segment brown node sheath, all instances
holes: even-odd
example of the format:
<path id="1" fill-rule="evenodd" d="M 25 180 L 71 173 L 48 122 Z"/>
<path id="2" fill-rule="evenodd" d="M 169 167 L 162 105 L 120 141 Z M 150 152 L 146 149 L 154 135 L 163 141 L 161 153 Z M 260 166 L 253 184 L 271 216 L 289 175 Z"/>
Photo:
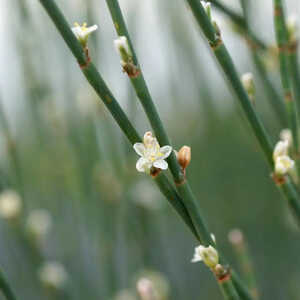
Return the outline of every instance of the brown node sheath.
<path id="1" fill-rule="evenodd" d="M 210 45 L 213 51 L 216 51 L 223 43 L 222 39 L 220 38 L 219 37 L 216 41 L 212 42 L 210 42 Z"/>
<path id="2" fill-rule="evenodd" d="M 150 176 L 151 174 L 152 178 L 155 178 L 160 174 L 161 170 L 161 169 L 153 167 L 152 167 L 150 171 Z"/>
<path id="3" fill-rule="evenodd" d="M 286 182 L 286 178 L 283 176 L 276 175 L 275 173 L 272 173 L 271 176 L 277 186 L 281 186 L 282 185 Z"/>
<path id="4" fill-rule="evenodd" d="M 83 64 L 79 64 L 79 65 L 82 70 L 86 68 L 90 64 L 91 60 L 90 56 L 89 55 L 89 50 L 86 46 L 84 49 L 84 51 L 86 58 L 86 62 Z"/>

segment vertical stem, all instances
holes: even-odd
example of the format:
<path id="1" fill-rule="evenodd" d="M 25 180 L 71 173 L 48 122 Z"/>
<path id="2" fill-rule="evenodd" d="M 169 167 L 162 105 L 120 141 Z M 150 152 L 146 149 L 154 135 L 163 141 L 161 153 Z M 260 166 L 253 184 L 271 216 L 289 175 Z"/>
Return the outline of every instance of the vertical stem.
<path id="1" fill-rule="evenodd" d="M 245 90 L 242 85 L 232 60 L 220 37 L 216 33 L 201 3 L 197 0 L 186 0 L 188 3 L 195 17 L 198 24 L 203 31 L 210 44 L 211 48 L 223 70 L 229 84 L 240 103 L 246 115 L 254 133 L 266 157 L 271 169 L 274 169 L 272 156 L 273 150 L 273 145 L 262 123 L 254 109 Z M 300 206 L 298 190 L 290 183 L 290 179 L 288 177 L 286 181 L 281 187 L 282 190 L 288 202 L 292 204 L 291 206 L 298 220 L 300 220 L 300 212 L 298 208 Z"/>
<path id="2" fill-rule="evenodd" d="M 231 279 L 230 278 L 222 281 L 218 281 L 219 283 L 219 285 L 225 299 L 230 300 L 236 300 L 240 299 L 233 284 Z"/>
<path id="3" fill-rule="evenodd" d="M 274 10 L 274 21 L 276 37 L 279 54 L 280 70 L 281 79 L 283 90 L 284 96 L 290 127 L 292 131 L 294 143 L 293 142 L 295 155 L 299 152 L 298 130 L 298 113 L 295 101 L 294 101 L 291 89 L 291 85 L 289 69 L 288 46 L 288 33 L 286 25 L 284 12 L 282 0 L 273 0 Z"/>
<path id="4" fill-rule="evenodd" d="M 3 293 L 5 296 L 7 300 L 15 300 L 17 299 L 12 290 L 10 287 L 10 286 L 3 274 L 2 270 L 0 270 L 0 289 Z"/>
<path id="5" fill-rule="evenodd" d="M 278 94 L 275 88 L 271 82 L 268 76 L 266 68 L 258 52 L 259 48 L 256 43 L 253 42 L 247 38 L 247 42 L 252 58 L 264 87 L 271 105 L 275 112 L 277 117 L 280 121 L 282 127 L 286 127 L 286 113 L 284 105 L 282 100 Z M 248 2 L 244 0 L 240 0 L 241 5 L 243 13 L 245 20 L 245 30 L 250 31 L 248 12 L 249 7 Z"/>

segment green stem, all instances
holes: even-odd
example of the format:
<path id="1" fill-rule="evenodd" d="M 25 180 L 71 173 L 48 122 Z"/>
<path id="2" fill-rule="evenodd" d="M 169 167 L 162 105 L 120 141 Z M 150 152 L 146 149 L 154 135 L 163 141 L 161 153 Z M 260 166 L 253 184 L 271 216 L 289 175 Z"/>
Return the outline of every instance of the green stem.
<path id="1" fill-rule="evenodd" d="M 225 299 L 230 300 L 236 300 L 240 299 L 240 298 L 237 293 L 233 283 L 231 279 L 227 279 L 223 281 L 219 281 L 219 285 L 223 295 Z"/>
<path id="2" fill-rule="evenodd" d="M 261 81 L 268 96 L 268 100 L 269 100 L 271 105 L 275 112 L 277 117 L 280 121 L 282 127 L 286 127 L 286 113 L 285 108 L 283 102 L 272 83 L 268 76 L 266 68 L 258 52 L 258 47 L 250 41 L 248 39 L 247 42 L 253 60 L 259 75 Z M 240 0 L 240 1 L 244 16 L 247 30 L 250 30 L 249 24 L 248 11 L 249 5 L 248 7 L 248 2 L 244 0 Z"/>
<path id="3" fill-rule="evenodd" d="M 5 296 L 7 300 L 15 300 L 17 299 L 12 290 L 10 287 L 10 286 L 3 274 L 3 272 L 4 271 L 0 270 L 0 289 L 3 293 Z"/>
<path id="4" fill-rule="evenodd" d="M 246 92 L 242 85 L 232 60 L 220 37 L 216 34 L 214 29 L 201 4 L 198 0 L 186 0 L 190 6 L 198 24 L 203 31 L 210 44 L 211 47 L 216 57 L 224 72 L 226 78 L 242 107 L 246 115 L 254 133 L 266 157 L 272 170 L 274 166 L 272 157 L 273 151 L 273 146 L 262 123 L 254 109 Z M 300 212 L 297 208 L 299 205 L 299 196 L 297 191 L 293 185 L 289 184 L 289 180 L 283 184 L 282 189 L 285 196 L 289 202 L 293 203 L 292 209 L 299 220 L 300 220 Z"/>
<path id="5" fill-rule="evenodd" d="M 159 142 L 162 146 L 171 144 L 165 129 L 155 106 L 146 83 L 143 74 L 141 70 L 138 76 L 130 79 L 132 84 L 141 103 L 148 118 L 156 136 Z M 132 53 L 133 59 L 133 63 L 140 69 L 138 60 L 123 17 L 119 4 L 117 0 L 106 0 L 107 5 L 110 11 L 113 22 L 118 35 L 119 36 L 126 36 Z M 177 161 L 176 156 L 173 151 L 169 158 L 167 159 L 170 166 L 170 169 L 176 182 L 180 182 L 184 180 L 184 175 Z"/>
<path id="6" fill-rule="evenodd" d="M 296 101 L 295 105 L 297 106 L 297 110 L 299 109 L 300 101 L 300 75 L 298 67 L 299 67 L 298 62 L 298 41 L 290 41 L 289 45 L 288 54 L 289 64 L 291 76 L 291 80 L 294 94 L 295 101 Z"/>
<path id="7" fill-rule="evenodd" d="M 245 19 L 240 15 L 224 5 L 220 1 L 216 0 L 210 0 L 211 3 L 218 9 L 230 18 L 235 25 L 237 26 L 244 32 L 251 43 L 257 47 L 262 50 L 266 50 L 268 48 L 267 47 L 264 42 L 260 39 L 247 27 L 247 23 Z"/>
<path id="8" fill-rule="evenodd" d="M 80 65 L 85 76 L 91 85 L 102 100 L 115 119 L 126 136 L 132 144 L 133 144 L 141 140 L 138 134 L 132 125 L 105 83 L 101 76 L 91 62 L 88 62 L 87 58 L 85 55 L 81 46 L 72 32 L 66 20 L 53 0 L 40 0 L 40 1 L 65 41 L 68 46 Z M 181 216 L 186 216 L 186 211 L 182 210 L 178 210 L 181 206 L 183 202 L 179 197 L 169 198 L 171 194 L 170 191 L 171 184 L 164 185 L 165 177 L 159 177 L 155 180 L 159 181 L 161 191 L 164 191 L 165 195 L 169 201 L 182 201 L 175 204 L 171 203 L 173 206 Z M 189 195 L 191 192 L 188 185 L 180 187 L 184 194 Z M 203 234 L 206 242 L 211 239 L 209 232 L 206 231 L 201 233 L 201 237 Z M 198 229 L 195 224 L 186 218 L 185 222 L 193 225 L 197 229 L 191 230 L 195 233 Z M 247 292 L 242 284 L 239 281 L 239 289 L 243 290 L 247 295 Z M 176 191 L 172 191 L 172 195 L 176 195 Z M 198 233 L 196 238 L 199 239 Z M 206 228 L 202 226 L 201 229 Z M 252 299 L 250 297 L 246 299 Z"/>
<path id="9" fill-rule="evenodd" d="M 296 103 L 293 98 L 291 87 L 290 75 L 289 70 L 288 46 L 289 38 L 284 15 L 283 4 L 281 0 L 273 0 L 274 10 L 274 21 L 276 37 L 279 54 L 280 70 L 281 79 L 284 95 L 285 102 L 290 126 L 293 136 L 293 142 L 295 154 L 297 154 L 299 150 L 298 131 L 298 113 Z"/>
<path id="10" fill-rule="evenodd" d="M 19 189 L 21 196 L 24 197 L 24 190 L 22 176 L 20 159 L 17 151 L 16 146 L 15 140 L 14 140 L 4 111 L 1 99 L 0 100 L 0 122 L 2 129 L 3 129 L 6 141 L 8 152 L 10 156 L 11 163 L 15 173 L 15 182 L 17 189 Z"/>
<path id="11" fill-rule="evenodd" d="M 104 103 L 114 118 L 117 123 L 132 145 L 137 142 L 140 142 L 141 140 L 137 132 L 112 94 L 101 76 L 97 70 L 91 62 L 88 63 L 81 46 L 72 32 L 67 22 L 53 0 L 39 0 L 47 12 L 80 65 L 86 67 L 81 68 L 86 78 Z M 182 204 L 182 201 L 175 190 L 165 176 L 166 175 L 159 175 L 155 180 L 161 190 L 179 214 L 183 217 L 185 221 L 195 234 L 195 230 L 190 219 L 187 215 L 186 210 Z"/>

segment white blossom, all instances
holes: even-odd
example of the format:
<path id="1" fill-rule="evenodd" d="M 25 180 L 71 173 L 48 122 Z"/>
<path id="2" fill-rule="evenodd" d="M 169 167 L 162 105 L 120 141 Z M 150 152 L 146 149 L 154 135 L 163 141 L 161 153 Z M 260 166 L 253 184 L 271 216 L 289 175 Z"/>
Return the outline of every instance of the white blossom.
<path id="1" fill-rule="evenodd" d="M 210 268 L 214 268 L 219 262 L 219 257 L 218 253 L 216 249 L 210 245 L 207 248 L 201 245 L 197 247 L 196 246 L 194 256 L 192 260 L 192 262 L 197 262 L 202 261 Z"/>
<path id="2" fill-rule="evenodd" d="M 201 1 L 201 3 L 206 12 L 207 12 L 207 9 L 208 11 L 211 7 L 211 3 L 210 2 L 202 1 Z"/>
<path id="3" fill-rule="evenodd" d="M 149 173 L 151 168 L 153 167 L 164 170 L 168 169 L 168 163 L 164 160 L 172 153 L 172 147 L 167 145 L 162 147 L 161 148 L 156 138 L 152 134 L 151 132 L 146 132 L 144 136 L 143 143 L 135 143 L 133 147 L 137 154 L 141 156 L 137 162 L 136 167 L 139 172 L 144 172 Z"/>
<path id="4" fill-rule="evenodd" d="M 281 156 L 287 156 L 288 154 L 289 144 L 290 143 L 286 140 L 282 141 L 279 141 L 275 146 L 273 153 L 273 159 L 275 163 L 276 161 L 276 159 Z"/>
<path id="5" fill-rule="evenodd" d="M 20 196 L 15 191 L 11 190 L 6 190 L 0 194 L 0 216 L 4 218 L 5 219 L 12 219 L 18 217 L 21 211 L 22 207 L 22 202 Z"/>
<path id="6" fill-rule="evenodd" d="M 288 147 L 292 147 L 291 146 L 293 142 L 293 138 L 291 130 L 287 128 L 288 129 L 285 129 L 281 130 L 280 135 L 280 139 L 283 141 L 287 141 L 288 143 Z"/>
<path id="7" fill-rule="evenodd" d="M 58 289 L 62 288 L 65 285 L 68 278 L 68 275 L 64 267 L 61 263 L 55 261 L 45 262 L 42 266 L 38 271 L 38 276 L 41 282 L 45 285 L 53 288 Z"/>
<path id="8" fill-rule="evenodd" d="M 31 211 L 29 215 L 27 220 L 26 225 L 28 232 L 34 236 L 35 237 L 40 239 L 46 236 L 47 234 L 50 230 L 52 226 L 52 218 L 50 214 L 47 210 L 41 209 L 37 209 L 32 211 Z"/>
<path id="9" fill-rule="evenodd" d="M 295 163 L 290 157 L 286 155 L 281 155 L 283 156 L 278 156 L 275 161 L 275 172 L 277 175 L 281 175 L 281 176 L 286 174 L 290 172 L 294 167 Z"/>
<path id="10" fill-rule="evenodd" d="M 123 66 L 132 61 L 132 53 L 127 39 L 126 36 L 120 36 L 118 39 L 114 40 L 115 49 L 120 56 L 121 58 L 121 65 Z"/>
<path id="11" fill-rule="evenodd" d="M 72 30 L 74 34 L 79 41 L 82 45 L 84 47 L 86 47 L 88 38 L 91 33 L 98 29 L 98 26 L 96 25 L 92 25 L 94 26 L 87 27 L 87 23 L 83 23 L 83 25 L 81 26 L 76 22 L 75 24 L 74 22 L 74 27 L 72 27 Z"/>

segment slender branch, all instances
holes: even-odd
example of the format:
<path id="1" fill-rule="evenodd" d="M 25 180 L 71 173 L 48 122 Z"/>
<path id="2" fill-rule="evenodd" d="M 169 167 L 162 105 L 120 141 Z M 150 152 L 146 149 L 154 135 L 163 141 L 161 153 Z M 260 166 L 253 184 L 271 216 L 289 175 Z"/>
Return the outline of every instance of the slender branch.
<path id="1" fill-rule="evenodd" d="M 117 102 L 106 85 L 101 76 L 91 62 L 87 60 L 83 52 L 83 49 L 80 49 L 80 45 L 70 29 L 70 28 L 64 17 L 53 0 L 39 0 L 47 12 L 79 63 L 83 72 L 87 79 L 100 97 L 115 119 L 129 140 L 133 144 L 140 140 L 140 139 L 136 131 L 133 127 Z M 179 203 L 179 196 L 171 199 L 169 197 L 177 194 L 170 187 L 172 185 L 165 185 L 163 181 L 167 179 L 161 175 L 161 177 L 157 177 L 161 191 L 163 191 L 165 195 L 170 202 L 176 201 L 174 207 L 180 215 L 186 216 L 186 212 L 177 210 L 182 204 L 182 199 Z M 191 222 L 185 217 L 187 222 L 194 233 L 198 232 L 198 228 L 192 229 L 192 223 L 195 228 L 195 222 Z M 212 240 L 211 238 L 206 228 L 205 229 L 205 235 L 206 241 Z M 240 284 L 240 289 L 246 292 L 244 286 Z M 182 188 L 187 195 L 191 191 L 185 190 L 182 186 Z M 197 233 L 197 238 L 200 239 Z M 212 241 L 211 244 L 215 244 Z M 252 299 L 250 297 L 246 299 Z"/>
<path id="2" fill-rule="evenodd" d="M 5 296 L 7 300 L 15 300 L 17 299 L 12 290 L 9 284 L 3 274 L 3 272 L 4 271 L 0 270 L 0 289 L 3 293 Z"/>
<path id="3" fill-rule="evenodd" d="M 277 92 L 271 81 L 268 76 L 266 68 L 258 52 L 258 47 L 250 41 L 246 39 L 254 63 L 265 90 L 268 96 L 268 100 L 269 100 L 271 105 L 275 112 L 277 117 L 280 122 L 282 127 L 286 127 L 286 112 L 285 107 L 281 98 Z M 250 30 L 248 14 L 247 12 L 248 6 L 248 2 L 244 0 L 240 0 L 245 20 L 245 25 L 248 31 Z"/>
<path id="4" fill-rule="evenodd" d="M 211 3 L 218 9 L 230 18 L 234 24 L 240 28 L 246 35 L 248 40 L 253 44 L 253 46 L 257 47 L 262 50 L 266 50 L 268 48 L 264 42 L 260 39 L 247 27 L 247 23 L 245 19 L 240 15 L 229 8 L 227 7 L 218 0 L 210 0 Z"/>
<path id="5" fill-rule="evenodd" d="M 232 60 L 221 38 L 216 34 L 214 29 L 200 2 L 196 0 L 187 0 L 198 23 L 198 24 L 202 29 L 211 46 L 215 56 L 220 64 L 229 83 L 232 89 L 240 103 L 246 115 L 254 133 L 266 157 L 271 169 L 274 169 L 272 156 L 273 150 L 273 145 L 261 121 L 253 108 L 248 96 L 242 85 Z M 281 187 L 285 196 L 292 205 L 290 205 L 298 219 L 300 220 L 300 212 L 296 209 L 299 205 L 299 196 L 297 191 L 294 186 L 289 183 L 289 177 Z"/>
<path id="6" fill-rule="evenodd" d="M 280 70 L 281 79 L 283 90 L 284 96 L 290 127 L 292 131 L 293 137 L 293 142 L 294 150 L 295 154 L 298 154 L 299 149 L 298 132 L 299 128 L 298 119 L 298 113 L 296 103 L 293 98 L 291 87 L 290 75 L 289 71 L 288 42 L 289 42 L 288 33 L 286 25 L 283 7 L 283 4 L 281 0 L 273 0 L 274 12 L 274 21 L 275 29 L 277 44 L 279 52 Z"/>
<path id="7" fill-rule="evenodd" d="M 133 56 L 133 62 L 139 69 L 139 74 L 133 78 L 130 78 L 132 84 L 150 122 L 156 136 L 161 145 L 170 145 L 170 141 L 154 104 L 141 70 L 139 64 L 136 54 L 129 35 L 119 4 L 117 0 L 106 0 L 109 9 L 111 14 L 114 25 L 119 36 L 126 36 Z M 211 236 L 201 215 L 199 205 L 192 191 L 178 162 L 174 152 L 173 152 L 169 159 L 170 169 L 178 188 L 177 188 L 190 215 L 202 243 L 208 245 L 212 243 Z"/>
<path id="8" fill-rule="evenodd" d="M 21 165 L 19 157 L 17 150 L 15 141 L 13 137 L 4 111 L 1 99 L 0 97 L 0 123 L 5 136 L 8 153 L 9 154 L 11 163 L 15 173 L 15 182 L 17 189 L 19 189 L 21 196 L 24 197 L 24 191 L 22 175 L 21 169 Z"/>
<path id="9" fill-rule="evenodd" d="M 140 142 L 141 140 L 137 132 L 114 97 L 99 73 L 92 63 L 88 61 L 81 46 L 71 30 L 65 18 L 53 0 L 41 0 L 40 1 L 52 20 L 68 46 L 80 65 L 83 73 L 88 81 L 94 89 L 108 109 L 123 132 L 132 145 L 137 142 Z M 164 174 L 160 174 L 155 181 L 167 199 L 184 221 L 190 228 L 195 235 L 195 229 L 193 224 L 182 203 L 182 201 L 176 191 L 168 180 Z"/>
<path id="10" fill-rule="evenodd" d="M 226 280 L 222 281 L 219 281 L 219 285 L 223 294 L 224 298 L 228 300 L 236 300 L 240 299 L 233 284 L 231 280 Z"/>

